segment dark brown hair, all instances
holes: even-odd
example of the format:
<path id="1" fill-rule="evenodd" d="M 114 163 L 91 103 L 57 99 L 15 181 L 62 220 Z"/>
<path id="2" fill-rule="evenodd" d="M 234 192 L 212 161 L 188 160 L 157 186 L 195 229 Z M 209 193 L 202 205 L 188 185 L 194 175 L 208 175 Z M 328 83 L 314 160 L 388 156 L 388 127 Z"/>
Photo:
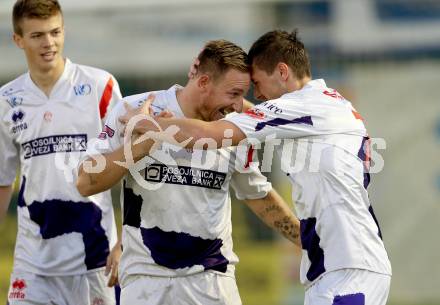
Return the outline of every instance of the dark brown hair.
<path id="1" fill-rule="evenodd" d="M 243 49 L 235 44 L 226 40 L 214 40 L 208 42 L 198 56 L 200 62 L 198 66 L 198 71 L 211 75 L 213 79 L 217 79 L 220 77 L 230 69 L 235 69 L 245 73 L 250 72 L 250 68 L 248 64 L 247 55 Z"/>
<path id="2" fill-rule="evenodd" d="M 23 34 L 21 29 L 20 24 L 23 18 L 29 18 L 46 19 L 51 17 L 59 13 L 62 15 L 62 10 L 60 5 L 57 0 L 17 0 L 13 8 L 13 13 L 12 20 L 14 33 L 15 33 L 21 36 Z"/>
<path id="3" fill-rule="evenodd" d="M 299 40 L 296 29 L 291 33 L 279 30 L 277 30 L 268 32 L 255 41 L 249 51 L 248 55 L 249 65 L 255 65 L 269 74 L 272 74 L 277 64 L 282 62 L 288 65 L 294 72 L 297 78 L 301 79 L 305 77 L 311 77 L 311 71 L 309 58 L 303 43 Z"/>

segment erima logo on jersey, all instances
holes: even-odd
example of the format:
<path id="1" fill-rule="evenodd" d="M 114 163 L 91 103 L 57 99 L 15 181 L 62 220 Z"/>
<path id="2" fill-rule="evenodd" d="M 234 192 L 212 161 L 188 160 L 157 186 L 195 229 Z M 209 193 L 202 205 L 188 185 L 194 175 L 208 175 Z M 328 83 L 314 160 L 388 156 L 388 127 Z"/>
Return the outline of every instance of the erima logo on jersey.
<path id="1" fill-rule="evenodd" d="M 24 291 L 27 286 L 25 280 L 23 279 L 16 279 L 12 282 L 11 287 L 12 288 L 9 294 L 9 299 L 24 299 L 25 297 L 25 293 Z"/>
<path id="2" fill-rule="evenodd" d="M 313 120 L 312 122 L 311 116 L 305 116 L 303 117 L 298 118 L 291 120 L 284 119 L 282 118 L 278 118 L 264 122 L 261 122 L 256 125 L 255 130 L 255 131 L 259 131 L 266 127 L 267 126 L 273 126 L 273 127 L 285 125 L 290 124 L 300 124 L 313 125 Z"/>
<path id="3" fill-rule="evenodd" d="M 24 153 L 24 158 L 27 159 L 37 156 L 60 152 L 75 152 L 86 151 L 87 147 L 87 134 L 77 134 L 75 135 L 61 135 L 51 136 L 39 138 L 23 143 L 22 146 Z"/>
<path id="4" fill-rule="evenodd" d="M 15 134 L 28 128 L 27 124 L 26 122 L 22 122 L 24 118 L 25 114 L 22 110 L 19 109 L 18 111 L 14 111 L 11 118 L 14 124 L 15 124 L 12 128 L 12 133 Z"/>
<path id="5" fill-rule="evenodd" d="M 91 85 L 89 84 L 82 84 L 74 86 L 74 91 L 76 96 L 85 96 L 90 94 L 91 92 Z"/>
<path id="6" fill-rule="evenodd" d="M 18 123 L 18 122 L 23 120 L 25 113 L 21 110 L 17 110 L 19 111 L 14 111 L 12 115 L 12 120 L 14 123 Z"/>
<path id="7" fill-rule="evenodd" d="M 191 167 L 181 166 L 168 166 L 164 164 L 151 164 L 145 170 L 145 180 L 151 182 L 186 185 L 201 187 L 212 189 L 221 189 L 226 177 L 226 173 L 223 173 L 210 170 L 205 170 Z"/>

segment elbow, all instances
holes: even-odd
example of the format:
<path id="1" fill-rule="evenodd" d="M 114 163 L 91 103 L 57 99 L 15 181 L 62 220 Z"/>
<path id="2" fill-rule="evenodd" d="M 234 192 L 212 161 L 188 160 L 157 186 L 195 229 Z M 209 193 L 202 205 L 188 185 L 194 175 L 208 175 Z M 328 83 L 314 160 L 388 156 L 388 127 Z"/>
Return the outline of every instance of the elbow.
<path id="1" fill-rule="evenodd" d="M 81 196 L 86 197 L 90 196 L 95 194 L 92 189 L 90 183 L 86 182 L 87 178 L 85 173 L 81 166 L 81 168 L 78 174 L 78 178 L 76 182 L 76 187 Z"/>
<path id="2" fill-rule="evenodd" d="M 76 187 L 81 196 L 86 197 L 93 195 L 93 193 L 85 186 L 79 183 L 77 183 Z"/>
<path id="3" fill-rule="evenodd" d="M 81 196 L 86 197 L 93 195 L 91 192 L 91 190 L 83 183 L 82 183 L 81 179 L 78 179 L 76 185 L 76 187 Z"/>

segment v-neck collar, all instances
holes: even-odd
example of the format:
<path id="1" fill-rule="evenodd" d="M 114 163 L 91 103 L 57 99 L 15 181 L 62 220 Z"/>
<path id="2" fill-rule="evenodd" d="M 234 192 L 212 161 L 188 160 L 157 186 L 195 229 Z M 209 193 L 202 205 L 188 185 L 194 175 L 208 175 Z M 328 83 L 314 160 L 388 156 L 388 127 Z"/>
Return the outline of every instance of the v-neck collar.
<path id="1" fill-rule="evenodd" d="M 52 99 L 56 96 L 58 92 L 65 82 L 69 77 L 73 68 L 73 66 L 71 62 L 67 57 L 65 60 L 64 68 L 63 72 L 59 78 L 56 82 L 51 91 L 49 97 L 37 86 L 31 78 L 29 70 L 28 72 L 27 72 L 25 80 L 25 85 L 29 90 L 31 92 L 36 95 L 42 99 L 47 101 Z"/>

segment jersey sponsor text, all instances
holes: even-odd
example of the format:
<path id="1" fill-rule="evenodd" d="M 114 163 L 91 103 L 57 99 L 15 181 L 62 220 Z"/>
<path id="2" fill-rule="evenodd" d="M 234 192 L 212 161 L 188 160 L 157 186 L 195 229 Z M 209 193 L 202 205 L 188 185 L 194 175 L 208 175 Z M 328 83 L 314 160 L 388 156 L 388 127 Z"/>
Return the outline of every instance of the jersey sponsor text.
<path id="1" fill-rule="evenodd" d="M 27 159 L 37 156 L 60 152 L 75 152 L 86 151 L 87 145 L 87 134 L 75 134 L 73 135 L 58 135 L 39 138 L 23 143 L 22 147 L 24 151 L 24 158 Z"/>
<path id="2" fill-rule="evenodd" d="M 218 171 L 207 170 L 184 166 L 168 166 L 164 164 L 152 164 L 145 169 L 145 179 L 150 182 L 160 182 L 173 184 L 177 184 L 202 187 L 213 189 L 221 189 L 226 177 L 226 173 L 216 172 Z"/>

